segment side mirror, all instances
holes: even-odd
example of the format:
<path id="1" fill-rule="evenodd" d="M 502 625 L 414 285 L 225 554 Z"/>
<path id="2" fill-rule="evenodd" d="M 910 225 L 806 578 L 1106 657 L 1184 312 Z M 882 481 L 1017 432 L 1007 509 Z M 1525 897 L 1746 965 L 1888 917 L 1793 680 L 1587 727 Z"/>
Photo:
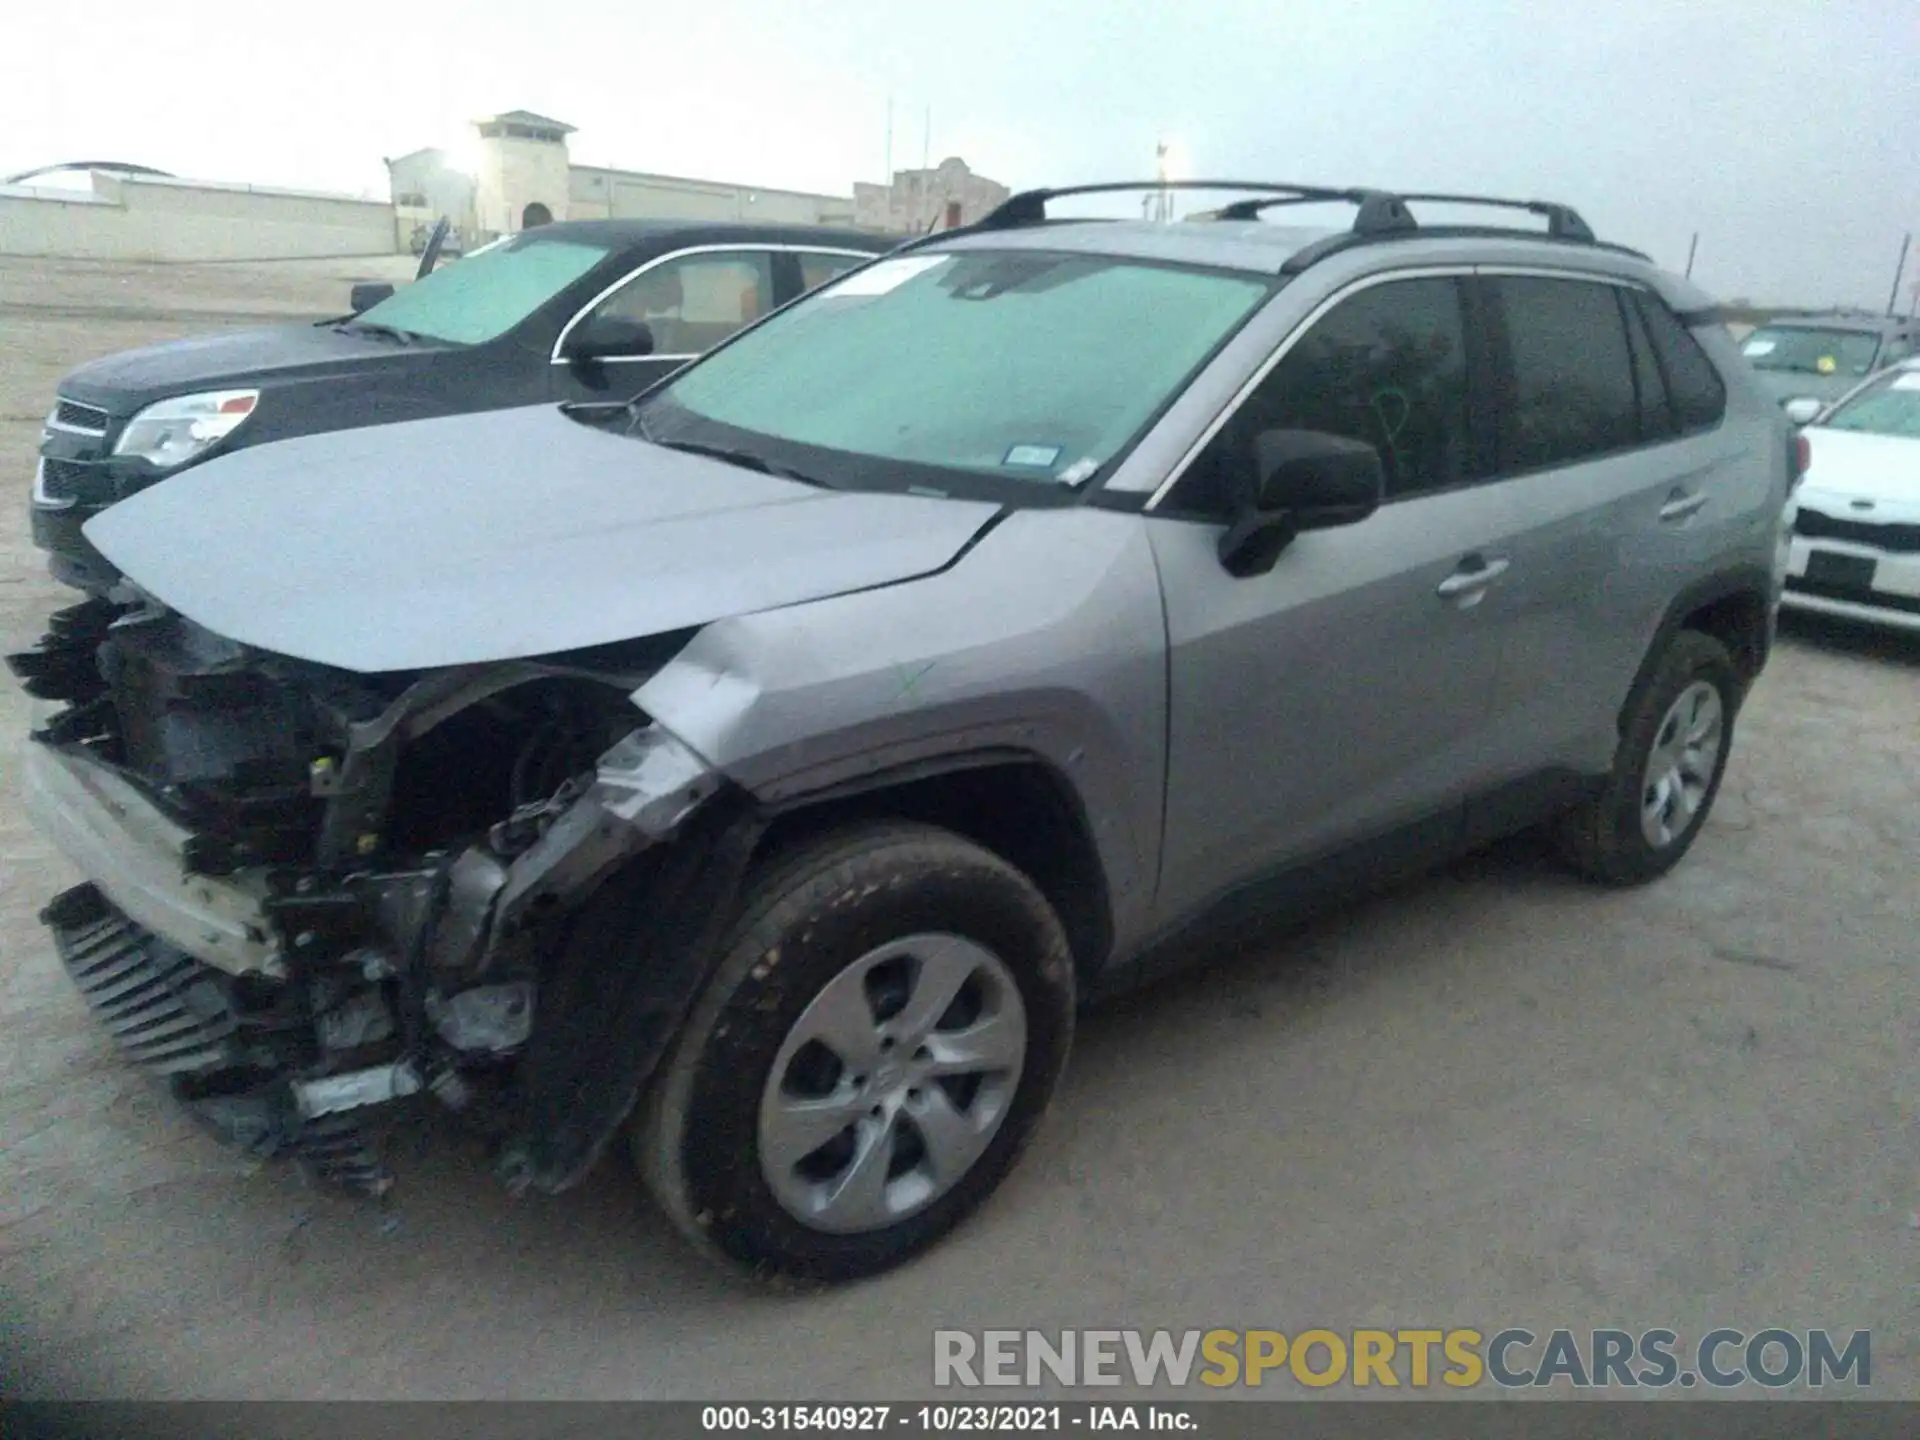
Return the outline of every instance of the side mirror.
<path id="1" fill-rule="evenodd" d="M 588 362 L 606 359 L 637 359 L 651 355 L 655 348 L 655 338 L 649 326 L 643 322 L 607 314 L 588 316 L 569 336 L 565 351 L 567 359 L 577 362 Z"/>
<path id="2" fill-rule="evenodd" d="M 1380 506 L 1384 491 L 1384 469 L 1377 449 L 1366 442 L 1315 431 L 1273 430 L 1259 433 L 1252 446 L 1255 480 L 1250 504 L 1221 537 L 1217 553 L 1225 569 L 1239 577 L 1269 570 L 1285 547 L 1301 532 L 1352 524 L 1367 518 Z"/>
<path id="3" fill-rule="evenodd" d="M 1789 400 L 1783 408 L 1789 420 L 1796 425 L 1803 426 L 1812 422 L 1818 415 L 1823 407 L 1820 399 L 1809 397 L 1800 397 Z"/>
<path id="4" fill-rule="evenodd" d="M 395 293 L 395 287 L 389 283 L 369 283 L 354 284 L 350 293 L 350 302 L 351 312 L 356 315 L 389 298 Z"/>

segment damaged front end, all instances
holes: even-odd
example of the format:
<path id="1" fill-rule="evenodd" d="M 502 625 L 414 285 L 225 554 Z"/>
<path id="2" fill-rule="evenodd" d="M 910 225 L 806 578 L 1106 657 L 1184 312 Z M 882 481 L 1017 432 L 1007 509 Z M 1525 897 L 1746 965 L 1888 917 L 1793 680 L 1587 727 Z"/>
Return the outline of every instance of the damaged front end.
<path id="1" fill-rule="evenodd" d="M 136 594 L 125 600 L 95 599 L 56 614 L 41 644 L 8 663 L 46 711 L 25 757 L 23 784 L 34 821 L 88 877 L 42 911 L 68 973 L 122 1048 L 228 1139 L 259 1155 L 295 1155 L 324 1181 L 379 1194 L 392 1180 L 361 1122 L 384 1103 L 424 1092 L 481 1123 L 511 1187 L 560 1190 L 583 1175 L 625 1118 L 703 980 L 714 934 L 758 832 L 752 806 L 692 751 L 637 711 L 630 695 L 684 643 L 684 634 L 534 662 L 507 662 L 395 676 L 360 675 L 246 649 Z"/>

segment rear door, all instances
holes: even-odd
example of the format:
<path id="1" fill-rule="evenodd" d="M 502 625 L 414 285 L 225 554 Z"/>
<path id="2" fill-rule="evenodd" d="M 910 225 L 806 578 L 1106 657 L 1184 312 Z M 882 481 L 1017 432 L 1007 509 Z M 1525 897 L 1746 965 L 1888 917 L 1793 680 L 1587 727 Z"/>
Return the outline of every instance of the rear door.
<path id="1" fill-rule="evenodd" d="M 1617 741 L 1616 717 L 1664 609 L 1711 555 L 1730 508 L 1715 475 L 1730 459 L 1724 437 L 1715 433 L 1726 401 L 1718 375 L 1684 327 L 1651 292 L 1630 282 L 1583 274 L 1481 268 L 1479 282 L 1496 342 L 1493 406 L 1497 439 L 1493 496 L 1499 501 L 1500 549 L 1511 558 L 1510 585 L 1499 599 L 1508 619 L 1493 724 L 1508 781 L 1544 781 L 1607 769 Z"/>

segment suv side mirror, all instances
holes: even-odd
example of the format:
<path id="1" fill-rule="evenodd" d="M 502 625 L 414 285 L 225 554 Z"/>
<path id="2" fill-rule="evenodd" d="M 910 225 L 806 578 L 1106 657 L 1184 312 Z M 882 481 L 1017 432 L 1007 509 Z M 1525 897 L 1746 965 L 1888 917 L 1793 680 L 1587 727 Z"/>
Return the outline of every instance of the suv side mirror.
<path id="1" fill-rule="evenodd" d="M 1272 430 L 1257 434 L 1252 448 L 1256 477 L 1252 502 L 1219 539 L 1218 555 L 1228 572 L 1241 577 L 1269 570 L 1289 542 L 1302 532 L 1357 523 L 1374 513 L 1384 496 L 1384 469 L 1377 449 L 1363 441 L 1316 431 Z"/>
<path id="2" fill-rule="evenodd" d="M 588 362 L 606 359 L 637 359 L 651 355 L 655 348 L 655 338 L 649 326 L 641 321 L 603 313 L 589 316 L 569 335 L 565 350 L 566 357 L 573 362 Z"/>
<path id="3" fill-rule="evenodd" d="M 1816 398 L 1808 397 L 1798 397 L 1790 400 L 1783 406 L 1788 419 L 1796 425 L 1803 426 L 1812 422 L 1822 410 L 1822 402 Z"/>
<path id="4" fill-rule="evenodd" d="M 377 282 L 355 284 L 350 291 L 350 301 L 351 313 L 360 314 L 395 294 L 395 288 L 391 283 Z"/>

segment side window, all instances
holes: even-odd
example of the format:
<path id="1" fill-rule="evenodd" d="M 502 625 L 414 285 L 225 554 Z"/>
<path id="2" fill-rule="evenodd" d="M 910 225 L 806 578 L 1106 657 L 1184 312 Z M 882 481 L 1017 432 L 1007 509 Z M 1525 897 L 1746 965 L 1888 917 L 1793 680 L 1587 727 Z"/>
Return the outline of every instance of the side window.
<path id="1" fill-rule="evenodd" d="M 1672 438 L 1677 434 L 1676 420 L 1665 382 L 1646 331 L 1644 320 L 1631 292 L 1620 288 L 1615 295 L 1627 325 L 1637 397 L 1641 441 L 1649 442 Z"/>
<path id="2" fill-rule="evenodd" d="M 1502 418 L 1501 469 L 1515 471 L 1573 463 L 1638 444 L 1640 432 L 1640 414 L 1627 331 L 1613 286 L 1589 281 L 1504 276 L 1494 281 L 1508 338 L 1512 367 L 1512 389 Z"/>
<path id="3" fill-rule="evenodd" d="M 874 257 L 802 251 L 796 255 L 801 275 L 801 293 L 806 293 L 862 264 Z"/>
<path id="4" fill-rule="evenodd" d="M 694 253 L 656 265 L 604 300 L 596 312 L 647 323 L 655 335 L 655 356 L 691 356 L 704 352 L 772 308 L 772 257 L 769 251 Z"/>
<path id="5" fill-rule="evenodd" d="M 1725 384 L 1704 350 L 1674 313 L 1656 297 L 1642 294 L 1635 297 L 1671 392 L 1681 433 L 1691 433 L 1716 427 L 1724 416 L 1726 399 Z"/>
<path id="6" fill-rule="evenodd" d="M 1364 440 L 1381 452 L 1389 500 L 1478 478 L 1469 419 L 1467 350 L 1461 293 L 1456 281 L 1442 277 L 1389 281 L 1364 289 L 1328 312 L 1289 349 L 1197 457 L 1170 498 L 1174 511 L 1216 518 L 1231 514 L 1254 481 L 1254 438 L 1269 428 L 1314 430 Z"/>

